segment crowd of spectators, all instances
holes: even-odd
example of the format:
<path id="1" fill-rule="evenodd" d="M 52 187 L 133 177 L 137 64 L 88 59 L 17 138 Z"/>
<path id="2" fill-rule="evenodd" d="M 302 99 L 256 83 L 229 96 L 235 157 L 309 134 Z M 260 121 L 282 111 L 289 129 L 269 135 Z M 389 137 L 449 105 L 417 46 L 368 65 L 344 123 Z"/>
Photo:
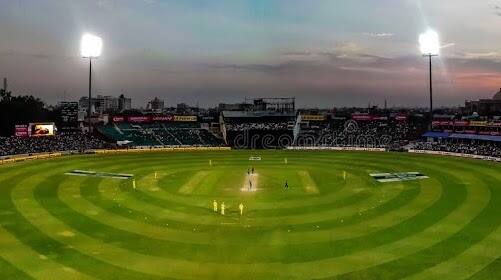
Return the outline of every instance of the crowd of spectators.
<path id="1" fill-rule="evenodd" d="M 62 133 L 55 136 L 39 137 L 0 137 L 0 156 L 3 156 L 19 154 L 28 154 L 61 151 L 76 151 L 81 152 L 86 150 L 97 149 L 105 147 L 106 143 L 100 139 L 88 134 L 78 133 Z"/>
<path id="2" fill-rule="evenodd" d="M 347 121 L 338 121 L 319 123 L 306 128 L 302 128 L 296 140 L 296 145 L 301 146 L 346 146 L 369 147 L 375 147 L 386 148 L 394 146 L 400 146 L 404 145 L 416 135 L 419 135 L 418 129 L 408 122 L 388 121 L 357 121 L 349 120 Z"/>
<path id="3" fill-rule="evenodd" d="M 419 150 L 426 150 L 447 152 L 467 154 L 480 155 L 484 156 L 501 157 L 501 143 L 482 141 L 467 141 L 447 140 L 443 140 L 439 142 L 417 142 L 413 144 L 413 148 Z"/>
<path id="4" fill-rule="evenodd" d="M 226 123 L 226 129 L 229 131 L 235 131 L 256 130 L 285 130 L 292 129 L 288 122 L 264 122 L 256 123 L 246 122 L 244 123 Z"/>

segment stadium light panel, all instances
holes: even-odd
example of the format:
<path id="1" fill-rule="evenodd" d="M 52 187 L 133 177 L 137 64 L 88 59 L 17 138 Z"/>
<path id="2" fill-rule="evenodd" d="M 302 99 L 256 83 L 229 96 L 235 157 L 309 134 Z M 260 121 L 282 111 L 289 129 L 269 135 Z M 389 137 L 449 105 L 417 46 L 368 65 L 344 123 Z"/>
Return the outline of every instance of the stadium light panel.
<path id="1" fill-rule="evenodd" d="M 85 34 L 82 36 L 81 43 L 81 53 L 82 57 L 87 58 L 96 58 L 100 56 L 101 55 L 102 47 L 103 43 L 101 38 L 97 36 L 90 34 Z"/>
<path id="2" fill-rule="evenodd" d="M 426 32 L 420 35 L 419 39 L 420 47 L 421 51 L 423 55 L 433 55 L 431 56 L 439 55 L 440 47 L 439 36 L 437 32 L 431 29 Z"/>

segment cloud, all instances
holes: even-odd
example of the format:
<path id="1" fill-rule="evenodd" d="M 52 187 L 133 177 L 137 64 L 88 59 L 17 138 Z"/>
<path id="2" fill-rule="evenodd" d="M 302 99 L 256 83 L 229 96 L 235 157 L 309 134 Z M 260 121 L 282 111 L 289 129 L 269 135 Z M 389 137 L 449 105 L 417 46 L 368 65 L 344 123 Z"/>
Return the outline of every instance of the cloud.
<path id="1" fill-rule="evenodd" d="M 495 4 L 496 5 L 492 5 L 492 7 L 494 11 L 495 14 L 499 16 L 501 16 L 501 5 Z"/>
<path id="2" fill-rule="evenodd" d="M 453 43 L 447 43 L 443 45 L 439 48 L 443 49 L 455 46 L 457 44 Z"/>
<path id="3" fill-rule="evenodd" d="M 11 50 L 7 50 L 5 51 L 1 51 L 0 53 L 0 57 L 24 57 L 42 60 L 46 60 L 55 59 L 56 57 L 52 55 L 45 53 L 33 53 L 23 52 Z"/>
<path id="4" fill-rule="evenodd" d="M 465 52 L 461 53 L 461 56 L 466 59 L 490 59 L 488 58 L 494 59 L 499 57 L 499 53 L 497 52 Z"/>
<path id="5" fill-rule="evenodd" d="M 365 36 L 376 38 L 386 38 L 393 37 L 396 35 L 393 33 L 372 33 L 366 32 L 362 34 Z"/>
<path id="6" fill-rule="evenodd" d="M 293 60 L 290 61 L 287 61 L 282 63 L 272 64 L 206 64 L 207 67 L 211 69 L 228 70 L 238 70 L 245 71 L 260 72 L 270 74 L 283 72 L 287 72 L 296 69 L 301 69 L 305 65 L 309 63 Z"/>
<path id="7" fill-rule="evenodd" d="M 292 51 L 290 52 L 286 52 L 282 54 L 285 56 L 308 56 L 313 55 L 316 53 L 309 51 Z"/>

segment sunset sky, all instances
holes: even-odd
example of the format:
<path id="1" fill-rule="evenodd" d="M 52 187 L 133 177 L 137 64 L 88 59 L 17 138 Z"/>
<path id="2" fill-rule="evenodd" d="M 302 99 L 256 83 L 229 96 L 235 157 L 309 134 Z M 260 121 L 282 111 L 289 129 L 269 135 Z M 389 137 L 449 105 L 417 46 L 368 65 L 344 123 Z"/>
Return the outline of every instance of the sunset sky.
<path id="1" fill-rule="evenodd" d="M 0 0 L 0 76 L 9 78 L 9 88 L 16 94 L 32 94 L 52 104 L 62 100 L 76 100 L 87 93 L 88 62 L 79 56 L 79 46 L 82 33 L 89 32 L 101 36 L 104 42 L 103 55 L 94 64 L 95 94 L 117 95 L 122 93 L 133 98 L 133 105 L 139 107 L 155 96 L 165 99 L 168 106 L 181 102 L 211 106 L 221 102 L 236 102 L 248 97 L 296 96 L 299 105 L 313 107 L 382 105 L 386 97 L 390 106 L 419 106 L 427 104 L 427 60 L 419 54 L 418 35 L 431 27 L 440 33 L 442 47 L 440 57 L 434 60 L 436 104 L 440 105 L 462 105 L 465 99 L 490 98 L 501 86 L 501 0 L 244 0 Z"/>

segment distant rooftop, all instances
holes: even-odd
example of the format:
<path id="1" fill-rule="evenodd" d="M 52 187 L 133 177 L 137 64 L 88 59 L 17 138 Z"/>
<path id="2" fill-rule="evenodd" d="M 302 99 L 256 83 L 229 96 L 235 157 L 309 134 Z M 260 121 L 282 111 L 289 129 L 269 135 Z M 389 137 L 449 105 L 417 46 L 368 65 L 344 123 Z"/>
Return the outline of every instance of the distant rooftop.
<path id="1" fill-rule="evenodd" d="M 498 92 L 493 96 L 493 100 L 501 100 L 501 90 L 500 88 L 499 92 Z"/>

